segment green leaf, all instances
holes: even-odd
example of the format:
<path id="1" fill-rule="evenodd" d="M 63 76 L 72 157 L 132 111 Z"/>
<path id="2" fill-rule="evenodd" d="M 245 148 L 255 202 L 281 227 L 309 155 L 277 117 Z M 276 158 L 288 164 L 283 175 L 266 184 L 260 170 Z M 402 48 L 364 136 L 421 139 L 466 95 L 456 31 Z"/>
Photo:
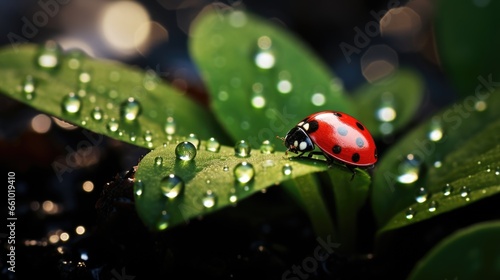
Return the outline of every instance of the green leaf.
<path id="1" fill-rule="evenodd" d="M 342 111 L 352 114 L 354 107 L 351 101 L 346 95 L 340 80 L 334 76 L 302 42 L 291 35 L 285 29 L 251 14 L 240 11 L 229 11 L 225 13 L 205 12 L 193 24 L 191 32 L 190 51 L 211 94 L 211 104 L 219 120 L 234 140 L 245 139 L 256 148 L 261 142 L 286 133 L 291 127 L 310 114 L 325 109 Z M 282 151 L 286 147 L 277 147 Z"/>
<path id="2" fill-rule="evenodd" d="M 357 117 L 370 131 L 374 138 L 392 134 L 407 125 L 413 118 L 421 102 L 423 96 L 424 90 L 423 80 L 418 73 L 410 69 L 397 69 L 393 74 L 373 83 L 363 85 L 354 92 L 354 100 L 360 110 Z"/>
<path id="3" fill-rule="evenodd" d="M 500 67 L 498 63 L 500 60 L 500 52 L 497 51 L 500 47 L 500 38 L 496 35 L 500 27 L 500 21 L 498 21 L 498 13 L 500 10 L 500 2 L 496 1 L 464 1 L 442 0 L 437 2 L 435 26 L 436 34 L 436 43 L 438 52 L 445 71 L 454 85 L 460 95 L 464 97 L 475 91 L 478 86 L 478 76 L 486 76 L 491 75 L 494 81 L 500 80 Z M 483 85 L 479 85 L 479 90 L 486 90 Z"/>
<path id="4" fill-rule="evenodd" d="M 203 138 L 215 136 L 221 139 L 224 137 L 215 120 L 205 109 L 165 83 L 151 71 L 145 72 L 118 62 L 98 60 L 87 57 L 80 52 L 63 53 L 50 42 L 43 46 L 25 44 L 15 50 L 9 47 L 0 50 L 0 91 L 10 97 L 46 113 L 98 133 L 135 145 L 150 148 L 160 145 L 168 140 L 165 126 L 170 116 L 172 121 L 170 129 L 175 128 L 175 134 L 183 136 L 194 133 Z M 130 97 L 140 104 L 140 112 L 135 120 L 129 121 L 121 115 L 121 107 Z M 75 113 L 69 113 L 64 110 L 63 99 L 72 92 L 75 96 L 73 102 L 80 102 L 80 109 Z M 37 61 L 41 55 L 44 55 L 47 66 L 53 61 L 57 61 L 56 67 L 39 67 Z M 93 111 L 97 106 L 100 110 L 102 117 L 99 121 L 94 118 Z M 109 127 L 110 123 L 119 126 L 112 132 Z M 34 92 L 30 94 L 29 85 L 34 85 Z M 152 140 L 147 142 L 147 136 L 149 130 Z M 133 117 L 135 111 L 131 110 L 129 116 Z M 31 84 L 29 78 L 33 79 Z"/>
<path id="5" fill-rule="evenodd" d="M 344 167 L 328 167 L 325 161 L 305 158 L 287 158 L 284 152 L 276 152 L 269 154 L 251 151 L 249 157 L 235 157 L 235 149 L 231 147 L 221 146 L 219 152 L 211 152 L 206 150 L 206 142 L 202 141 L 195 158 L 189 161 L 183 161 L 176 158 L 175 153 L 176 145 L 169 145 L 155 149 L 146 155 L 139 163 L 135 177 L 136 206 L 140 217 L 149 228 L 153 230 L 171 227 L 188 222 L 190 219 L 208 214 L 223 208 L 236 205 L 236 203 L 270 186 L 277 185 L 287 180 L 296 179 L 314 172 L 328 171 L 340 176 L 344 173 L 352 174 Z M 162 189 L 162 180 L 170 175 L 174 174 L 183 181 L 184 187 L 182 192 L 175 198 L 169 198 L 164 195 Z M 235 167 L 244 161 L 252 164 L 255 172 L 252 180 L 248 183 L 239 183 L 235 178 Z M 207 208 L 203 201 L 209 191 L 215 196 L 215 201 L 213 206 Z M 303 193 L 304 204 L 319 200 L 317 196 L 311 196 L 311 201 Z M 289 175 L 283 174 L 283 167 L 288 164 L 292 169 Z M 161 157 L 161 166 L 157 166 L 157 160 Z M 317 192 L 311 188 L 310 193 Z M 323 213 L 323 217 L 329 217 Z M 164 224 L 168 221 L 168 226 Z"/>
<path id="6" fill-rule="evenodd" d="M 452 185 L 457 193 L 462 184 L 466 184 L 472 190 L 478 190 L 470 197 L 471 201 L 485 197 L 496 191 L 492 176 L 484 171 L 489 163 L 492 169 L 500 164 L 495 162 L 495 154 L 498 134 L 495 129 L 496 121 L 500 119 L 500 113 L 497 109 L 500 105 L 500 95 L 498 91 L 472 95 L 441 111 L 409 133 L 382 155 L 374 173 L 371 199 L 373 212 L 380 227 L 385 226 L 389 228 L 415 222 L 422 218 L 442 213 L 446 210 L 463 206 L 463 201 L 454 196 L 446 198 L 439 194 L 447 183 Z M 421 214 L 420 219 L 418 214 L 411 220 L 401 224 L 390 221 L 393 217 L 399 219 L 404 218 L 403 214 L 410 206 L 417 207 Z M 423 214 L 422 207 L 426 207 L 431 199 L 439 199 L 439 212 Z M 421 188 L 430 195 L 426 203 L 419 205 L 415 204 Z M 486 129 L 485 124 L 495 123 Z M 484 188 L 486 194 L 480 194 Z M 479 160 L 482 164 L 478 165 Z"/>
<path id="7" fill-rule="evenodd" d="M 494 221 L 479 223 L 464 229 L 460 230 L 443 240 L 437 245 L 422 259 L 417 264 L 413 269 L 408 278 L 409 280 L 430 279 L 500 279 L 500 244 L 497 237 L 500 236 L 500 222 Z"/>

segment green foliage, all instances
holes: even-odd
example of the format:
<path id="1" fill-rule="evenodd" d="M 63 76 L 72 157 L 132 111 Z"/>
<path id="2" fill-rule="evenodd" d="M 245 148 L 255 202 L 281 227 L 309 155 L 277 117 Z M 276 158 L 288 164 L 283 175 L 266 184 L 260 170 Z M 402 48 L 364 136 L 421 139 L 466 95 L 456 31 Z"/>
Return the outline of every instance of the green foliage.
<path id="1" fill-rule="evenodd" d="M 431 279 L 498 279 L 500 276 L 500 244 L 497 239 L 500 234 L 500 222 L 495 221 L 493 222 L 483 222 L 458 231 L 443 240 L 438 244 L 418 263 L 409 276 L 408 280 Z"/>
<path id="2" fill-rule="evenodd" d="M 500 176 L 494 176 L 495 170 L 500 164 L 498 141 L 498 129 L 500 113 L 497 109 L 500 104 L 500 95 L 496 92 L 482 94 L 484 100 L 468 98 L 441 111 L 409 133 L 387 151 L 377 167 L 373 180 L 373 188 L 371 197 L 373 210 L 378 223 L 385 230 L 414 223 L 446 212 L 497 193 Z M 430 201 L 435 201 L 439 205 L 434 213 L 427 211 Z M 406 219 L 406 212 L 410 207 L 418 213 L 411 219 Z M 464 186 L 472 192 L 464 199 L 460 194 L 460 189 Z M 452 194 L 443 196 L 443 189 L 448 183 L 453 189 Z M 422 203 L 416 202 L 419 194 L 427 193 L 427 199 Z"/>
<path id="3" fill-rule="evenodd" d="M 500 61 L 500 39 L 497 35 L 500 25 L 498 18 L 498 12 L 500 8 L 500 1 L 463 1 L 441 0 L 437 2 L 435 25 L 437 49 L 439 54 L 439 58 L 448 76 L 455 86 L 457 93 L 464 97 L 478 90 L 486 90 L 483 86 L 478 87 L 477 80 L 478 76 L 492 75 L 492 81 L 500 80 L 500 67 L 498 61 Z"/>
<path id="4" fill-rule="evenodd" d="M 167 119 L 171 120 L 169 130 L 175 129 L 175 135 L 186 135 L 196 132 L 199 137 L 206 138 L 216 136 L 222 138 L 223 134 L 212 115 L 202 107 L 179 91 L 163 82 L 154 72 L 149 71 L 145 73 L 138 69 L 116 62 L 92 59 L 77 51 L 64 53 L 50 42 L 43 46 L 25 44 L 15 50 L 9 47 L 0 50 L 0 91 L 12 98 L 59 118 L 98 133 L 135 145 L 150 148 L 163 144 L 168 135 L 166 131 Z M 71 93 L 75 94 L 68 107 L 76 112 L 69 112 L 64 109 L 65 98 Z M 130 98 L 134 99 L 129 105 L 128 119 L 121 110 Z M 134 108 L 137 101 L 140 106 Z M 138 118 L 133 119 L 136 113 Z"/>

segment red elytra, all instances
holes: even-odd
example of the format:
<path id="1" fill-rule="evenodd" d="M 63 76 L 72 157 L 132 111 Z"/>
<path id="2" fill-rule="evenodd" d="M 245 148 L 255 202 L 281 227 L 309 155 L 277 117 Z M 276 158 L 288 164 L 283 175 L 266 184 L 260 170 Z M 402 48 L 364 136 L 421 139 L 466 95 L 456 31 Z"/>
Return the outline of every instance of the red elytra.
<path id="1" fill-rule="evenodd" d="M 291 129 L 283 139 L 288 151 L 299 153 L 300 156 L 307 152 L 313 152 L 315 145 L 321 150 L 329 162 L 336 160 L 346 164 L 349 168 L 358 167 L 371 167 L 376 163 L 378 158 L 376 145 L 368 129 L 353 117 L 345 113 L 341 112 L 327 110 L 312 114 L 300 121 L 295 127 Z"/>

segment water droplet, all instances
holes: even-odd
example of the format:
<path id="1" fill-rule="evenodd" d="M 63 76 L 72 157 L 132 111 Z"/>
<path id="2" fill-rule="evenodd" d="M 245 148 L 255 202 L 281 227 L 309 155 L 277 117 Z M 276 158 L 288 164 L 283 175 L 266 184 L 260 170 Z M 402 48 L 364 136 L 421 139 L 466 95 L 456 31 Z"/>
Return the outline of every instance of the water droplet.
<path id="1" fill-rule="evenodd" d="M 175 121 L 173 117 L 167 117 L 164 128 L 164 132 L 165 131 L 167 135 L 171 135 L 175 134 L 176 129 L 176 125 Z"/>
<path id="2" fill-rule="evenodd" d="M 143 138 L 146 142 L 152 142 L 153 138 L 153 135 L 151 131 L 150 130 L 146 130 L 144 133 Z"/>
<path id="3" fill-rule="evenodd" d="M 223 171 L 225 172 L 229 171 L 229 167 L 226 165 L 223 166 Z"/>
<path id="4" fill-rule="evenodd" d="M 487 104 L 486 102 L 482 100 L 478 100 L 475 104 L 474 107 L 476 111 L 481 112 L 487 109 Z"/>
<path id="5" fill-rule="evenodd" d="M 190 142 L 196 147 L 194 148 L 199 149 L 200 144 L 200 140 L 197 136 L 196 134 L 192 133 L 186 138 L 187 143 L 188 142 Z"/>
<path id="6" fill-rule="evenodd" d="M 237 181 L 242 184 L 245 184 L 249 182 L 254 179 L 255 172 L 254 168 L 252 164 L 248 162 L 240 162 L 235 166 L 234 171 L 234 175 Z"/>
<path id="7" fill-rule="evenodd" d="M 234 151 L 235 149 L 235 155 L 238 157 L 248 157 L 250 156 L 251 148 L 249 144 L 244 140 L 240 140 L 235 146 Z"/>
<path id="8" fill-rule="evenodd" d="M 219 152 L 221 144 L 220 146 L 220 144 L 214 137 L 210 137 L 212 138 L 209 138 L 206 144 L 206 150 L 212 152 Z"/>
<path id="9" fill-rule="evenodd" d="M 161 167 L 163 164 L 163 158 L 161 156 L 157 156 L 154 161 L 156 166 Z"/>
<path id="10" fill-rule="evenodd" d="M 109 74 L 109 80 L 113 82 L 117 82 L 120 81 L 121 76 L 119 72 L 115 71 L 111 71 Z"/>
<path id="11" fill-rule="evenodd" d="M 70 114 L 75 114 L 79 112 L 81 108 L 82 103 L 80 97 L 78 97 L 75 93 L 71 92 L 63 98 L 62 103 L 62 108 L 63 112 Z"/>
<path id="12" fill-rule="evenodd" d="M 67 57 L 68 57 L 67 64 L 69 68 L 73 70 L 77 70 L 80 69 L 83 63 L 83 59 L 87 56 L 86 55 L 82 50 L 78 49 L 73 49 L 69 51 L 68 50 Z"/>
<path id="13" fill-rule="evenodd" d="M 326 103 L 326 99 L 325 94 L 317 92 L 319 93 L 314 93 L 311 98 L 311 101 L 313 105 L 317 106 L 321 106 L 325 104 Z"/>
<path id="14" fill-rule="evenodd" d="M 121 118 L 125 120 L 126 121 L 135 121 L 141 113 L 142 111 L 141 104 L 137 100 L 132 97 L 129 97 L 129 98 L 121 103 L 120 108 L 120 112 Z"/>
<path id="15" fill-rule="evenodd" d="M 197 153 L 197 150 L 193 143 L 186 141 L 185 141 L 178 144 L 175 149 L 176 158 L 182 160 L 186 161 L 194 159 Z"/>
<path id="16" fill-rule="evenodd" d="M 449 184 L 448 183 L 443 187 L 442 191 L 444 196 L 448 196 L 452 193 L 453 189 L 453 187 Z"/>
<path id="17" fill-rule="evenodd" d="M 263 36 L 258 39 L 257 43 L 258 47 L 258 51 L 256 55 L 255 56 L 255 62 L 258 67 L 262 69 L 271 69 L 275 64 L 275 57 L 272 51 L 271 52 L 272 40 L 267 36 Z"/>
<path id="18" fill-rule="evenodd" d="M 90 83 L 92 79 L 92 77 L 89 71 L 88 70 L 84 70 L 79 73 L 78 79 L 79 83 L 82 88 L 87 88 L 87 87 Z"/>
<path id="19" fill-rule="evenodd" d="M 210 190 L 208 190 L 204 195 L 202 198 L 202 203 L 205 208 L 212 208 L 216 203 L 216 197 L 215 193 Z"/>
<path id="20" fill-rule="evenodd" d="M 43 69 L 52 70 L 58 68 L 60 61 L 61 49 L 59 45 L 55 41 L 49 40 L 39 49 L 36 59 L 36 64 Z"/>
<path id="21" fill-rule="evenodd" d="M 33 100 L 35 96 L 35 81 L 32 75 L 27 75 L 22 85 L 22 92 L 26 100 Z"/>
<path id="22" fill-rule="evenodd" d="M 460 196 L 464 198 L 467 198 L 469 196 L 470 190 L 467 186 L 466 187 L 465 185 L 461 187 L 460 190 Z"/>
<path id="23" fill-rule="evenodd" d="M 405 215 L 406 219 L 410 220 L 414 218 L 416 214 L 416 211 L 412 208 L 411 207 L 407 209 L 405 213 Z"/>
<path id="24" fill-rule="evenodd" d="M 497 176 L 500 175 L 500 167 L 497 166 L 495 171 L 495 175 Z"/>
<path id="25" fill-rule="evenodd" d="M 274 153 L 275 149 L 274 145 L 268 140 L 264 140 L 261 145 L 260 148 L 261 153 L 265 154 L 269 154 Z"/>
<path id="26" fill-rule="evenodd" d="M 291 92 L 293 88 L 293 87 L 292 83 L 288 80 L 286 79 L 282 79 L 284 80 L 280 80 L 277 84 L 277 89 L 280 93 L 285 94 L 287 94 Z"/>
<path id="27" fill-rule="evenodd" d="M 137 137 L 135 133 L 131 131 L 129 134 L 129 139 L 131 142 L 135 142 L 137 139 Z"/>
<path id="28" fill-rule="evenodd" d="M 431 200 L 428 206 L 428 211 L 430 212 L 434 212 L 436 211 L 438 206 L 438 202 L 433 200 L 432 202 Z"/>
<path id="29" fill-rule="evenodd" d="M 283 175 L 288 176 L 292 174 L 292 170 L 293 170 L 292 166 L 290 164 L 286 164 L 282 167 L 282 171 Z"/>
<path id="30" fill-rule="evenodd" d="M 181 178 L 174 174 L 170 174 L 164 178 L 160 181 L 160 188 L 164 196 L 172 199 L 178 197 L 184 189 L 184 182 Z"/>
<path id="31" fill-rule="evenodd" d="M 428 192 L 426 188 L 422 187 L 421 187 L 417 190 L 415 199 L 418 203 L 422 203 L 426 201 L 427 201 L 428 196 Z"/>
<path id="32" fill-rule="evenodd" d="M 170 216 L 168 215 L 167 211 L 163 210 L 161 213 L 159 218 L 156 224 L 156 226 L 158 230 L 165 230 L 169 225 Z"/>
<path id="33" fill-rule="evenodd" d="M 227 91 L 219 91 L 218 95 L 218 99 L 221 101 L 227 101 L 229 97 L 229 95 Z"/>
<path id="34" fill-rule="evenodd" d="M 400 174 L 397 178 L 397 180 L 401 183 L 405 184 L 409 184 L 413 183 L 417 181 L 419 177 L 420 167 L 421 169 L 422 162 L 417 156 L 412 154 L 408 154 L 405 159 L 401 162 L 398 169 L 400 173 L 398 174 Z"/>
<path id="35" fill-rule="evenodd" d="M 135 194 L 138 198 L 139 197 L 143 194 L 144 189 L 144 185 L 142 181 L 141 180 L 137 180 L 134 185 L 135 190 Z"/>
<path id="36" fill-rule="evenodd" d="M 428 136 L 429 140 L 434 141 L 432 142 L 437 142 L 441 140 L 443 136 L 443 129 L 440 121 L 435 119 L 433 119 L 430 126 L 430 132 L 429 130 Z"/>
<path id="37" fill-rule="evenodd" d="M 394 121 L 397 115 L 397 113 L 394 107 L 394 97 L 392 93 L 390 92 L 386 92 L 382 94 L 381 99 L 381 103 L 379 108 L 376 112 L 376 116 L 379 121 L 384 122 L 390 122 Z"/>
<path id="38" fill-rule="evenodd" d="M 238 10 L 231 12 L 229 15 L 229 21 L 230 25 L 236 28 L 238 28 L 242 27 L 246 24 L 247 20 L 246 14 L 242 11 L 236 11 Z"/>
<path id="39" fill-rule="evenodd" d="M 438 160 L 434 162 L 433 166 L 436 168 L 441 168 L 442 166 L 442 162 L 439 160 Z"/>
<path id="40" fill-rule="evenodd" d="M 258 94 L 256 94 L 252 97 L 251 102 L 252 106 L 257 109 L 263 108 L 265 106 L 266 102 L 266 100 L 263 95 Z"/>
<path id="41" fill-rule="evenodd" d="M 143 85 L 146 90 L 150 91 L 154 90 L 157 86 L 159 81 L 159 78 L 155 71 L 150 69 L 151 70 L 146 71 L 143 81 Z"/>
<path id="42" fill-rule="evenodd" d="M 116 132 L 119 128 L 119 124 L 117 120 L 113 118 L 111 118 L 107 124 L 107 129 L 111 132 Z"/>
<path id="43" fill-rule="evenodd" d="M 229 195 L 229 202 L 234 204 L 237 203 L 238 199 L 236 192 L 237 191 L 233 188 L 232 188 Z"/>
<path id="44" fill-rule="evenodd" d="M 99 107 L 94 107 L 91 112 L 91 115 L 93 119 L 98 121 L 102 120 L 103 116 L 103 112 L 101 108 Z"/>

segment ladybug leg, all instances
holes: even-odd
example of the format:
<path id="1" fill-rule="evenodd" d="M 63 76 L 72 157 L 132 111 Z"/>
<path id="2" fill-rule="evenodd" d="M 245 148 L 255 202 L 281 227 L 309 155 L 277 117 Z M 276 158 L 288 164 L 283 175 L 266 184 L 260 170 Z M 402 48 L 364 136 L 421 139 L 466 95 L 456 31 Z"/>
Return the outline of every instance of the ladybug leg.
<path id="1" fill-rule="evenodd" d="M 356 173 L 355 168 L 355 166 L 350 165 L 346 165 L 346 166 L 352 173 L 352 175 L 350 181 L 352 181 Z"/>
<path id="2" fill-rule="evenodd" d="M 324 155 L 324 153 L 319 151 L 312 151 L 308 153 L 308 158 L 312 158 L 313 155 Z"/>

